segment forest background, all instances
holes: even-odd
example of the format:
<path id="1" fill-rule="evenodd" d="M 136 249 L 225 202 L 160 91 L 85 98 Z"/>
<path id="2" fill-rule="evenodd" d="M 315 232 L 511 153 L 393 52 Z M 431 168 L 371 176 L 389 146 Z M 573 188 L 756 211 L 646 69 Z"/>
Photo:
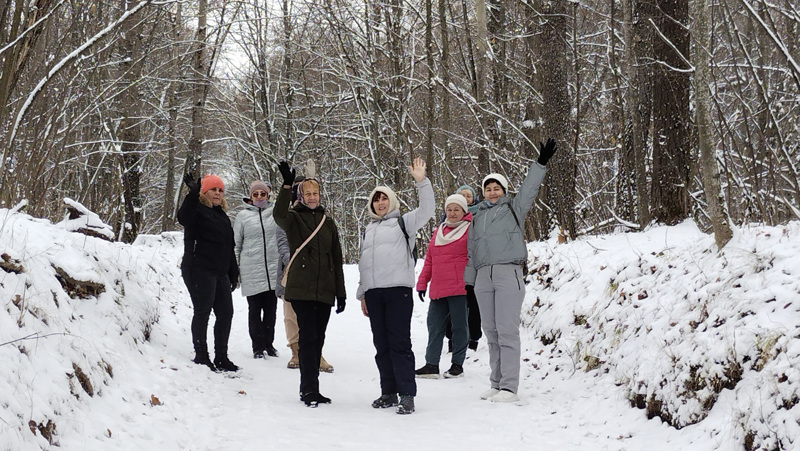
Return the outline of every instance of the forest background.
<path id="1" fill-rule="evenodd" d="M 117 239 L 131 243 L 138 234 L 176 230 L 175 211 L 182 198 L 181 174 L 219 173 L 226 182 L 228 199 L 236 206 L 253 178 L 278 182 L 277 162 L 286 159 L 298 166 L 309 159 L 316 161 L 325 205 L 340 225 L 347 261 L 356 260 L 367 195 L 376 184 L 394 185 L 409 210 L 417 204 L 406 168 L 414 156 L 424 157 L 439 200 L 465 182 L 477 187 L 483 175 L 493 171 L 508 174 L 513 190 L 538 154 L 538 143 L 551 136 L 560 144 L 537 202 L 525 224 L 529 240 L 557 235 L 566 240 L 621 228 L 638 231 L 653 222 L 672 225 L 690 217 L 713 234 L 720 248 L 730 237 L 730 224 L 781 224 L 800 216 L 800 126 L 800 8 L 795 0 L 583 0 L 579 1 L 505 0 L 174 0 L 148 1 L 10 0 L 0 4 L 0 207 L 10 208 L 25 199 L 29 215 L 61 219 L 64 197 L 74 198 L 114 226 Z"/>

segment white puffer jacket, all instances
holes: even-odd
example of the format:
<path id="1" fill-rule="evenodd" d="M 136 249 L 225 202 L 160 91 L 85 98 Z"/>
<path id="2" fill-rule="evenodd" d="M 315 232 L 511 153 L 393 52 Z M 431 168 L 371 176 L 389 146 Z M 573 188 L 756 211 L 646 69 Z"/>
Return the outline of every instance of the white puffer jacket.
<path id="1" fill-rule="evenodd" d="M 408 247 L 413 248 L 417 231 L 433 216 L 435 208 L 434 194 L 430 180 L 426 178 L 416 184 L 419 200 L 418 208 L 403 215 L 404 222 L 410 239 L 407 243 L 399 224 L 400 211 L 396 209 L 389 212 L 382 218 L 374 220 L 367 225 L 361 244 L 359 264 L 360 279 L 356 297 L 359 301 L 368 290 L 375 288 L 404 287 L 415 287 L 414 263 Z"/>
<path id="2" fill-rule="evenodd" d="M 275 291 L 279 283 L 278 268 L 280 258 L 276 241 L 276 233 L 277 227 L 272 214 L 274 204 L 270 202 L 264 210 L 248 204 L 237 214 L 234 225 L 235 245 L 234 251 L 240 270 L 242 296 L 250 296 L 267 291 Z"/>

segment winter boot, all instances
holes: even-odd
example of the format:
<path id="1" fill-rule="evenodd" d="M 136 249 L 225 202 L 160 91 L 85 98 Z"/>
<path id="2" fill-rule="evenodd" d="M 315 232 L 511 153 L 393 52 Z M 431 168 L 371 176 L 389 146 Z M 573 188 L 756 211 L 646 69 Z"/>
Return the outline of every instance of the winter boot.
<path id="1" fill-rule="evenodd" d="M 450 369 L 443 373 L 443 377 L 446 378 L 453 378 L 462 377 L 464 374 L 462 365 L 460 365 L 453 363 L 450 368 Z"/>
<path id="2" fill-rule="evenodd" d="M 440 377 L 439 373 L 439 369 L 438 365 L 434 365 L 426 363 L 424 366 L 416 370 L 415 374 L 417 378 L 433 379 L 437 379 Z"/>
<path id="3" fill-rule="evenodd" d="M 228 359 L 227 355 L 223 356 L 217 356 L 214 360 L 214 364 L 219 371 L 231 372 L 235 372 L 239 370 L 239 367 L 232 362 Z"/>
<path id="4" fill-rule="evenodd" d="M 373 408 L 387 408 L 397 406 L 398 402 L 397 394 L 383 394 L 371 404 Z"/>
<path id="5" fill-rule="evenodd" d="M 299 347 L 298 343 L 291 343 L 290 347 L 292 351 L 292 356 L 290 360 L 287 364 L 287 368 L 292 369 L 299 369 L 299 364 L 298 351 Z"/>
<path id="6" fill-rule="evenodd" d="M 517 394 L 514 393 L 509 390 L 503 389 L 496 394 L 490 398 L 490 401 L 500 403 L 507 403 L 518 402 L 520 399 Z"/>
<path id="7" fill-rule="evenodd" d="M 278 357 L 279 355 L 278 351 L 277 350 L 273 345 L 269 344 L 268 344 L 265 351 L 264 352 L 267 356 L 272 357 Z"/>
<path id="8" fill-rule="evenodd" d="M 207 366 L 212 372 L 217 370 L 215 366 L 212 362 L 207 352 L 197 351 L 193 360 L 194 363 Z"/>
<path id="9" fill-rule="evenodd" d="M 254 357 L 254 359 L 264 359 L 265 357 L 265 351 L 259 350 L 261 351 L 254 351 L 253 355 Z"/>
<path id="10" fill-rule="evenodd" d="M 333 373 L 334 369 L 334 367 L 327 362 L 322 355 L 320 359 L 319 370 L 320 372 Z"/>
<path id="11" fill-rule="evenodd" d="M 301 395 L 301 401 L 308 407 L 316 408 L 319 403 L 318 397 L 318 393 L 306 393 Z"/>
<path id="12" fill-rule="evenodd" d="M 409 414 L 413 413 L 415 409 L 414 404 L 414 396 L 410 395 L 400 395 L 399 402 L 397 406 L 397 411 L 396 409 L 397 414 Z"/>
<path id="13" fill-rule="evenodd" d="M 330 398 L 326 397 L 319 393 L 317 393 L 317 400 L 319 404 L 329 404 L 333 401 Z"/>

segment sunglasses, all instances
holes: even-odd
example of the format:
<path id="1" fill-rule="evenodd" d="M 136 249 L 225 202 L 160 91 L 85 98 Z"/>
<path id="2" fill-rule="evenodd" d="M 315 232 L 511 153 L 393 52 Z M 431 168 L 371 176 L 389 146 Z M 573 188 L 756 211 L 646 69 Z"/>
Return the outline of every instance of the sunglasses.
<path id="1" fill-rule="evenodd" d="M 266 198 L 268 195 L 268 193 L 264 191 L 257 191 L 253 192 L 251 197 L 256 198 Z"/>

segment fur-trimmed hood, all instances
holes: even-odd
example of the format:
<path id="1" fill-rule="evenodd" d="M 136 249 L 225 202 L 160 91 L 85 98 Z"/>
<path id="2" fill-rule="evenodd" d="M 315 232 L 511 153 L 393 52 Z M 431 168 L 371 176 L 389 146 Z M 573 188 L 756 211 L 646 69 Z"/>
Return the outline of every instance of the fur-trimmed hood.
<path id="1" fill-rule="evenodd" d="M 210 208 L 213 208 L 211 201 L 204 193 L 200 193 L 199 196 L 199 202 L 203 205 Z M 228 204 L 225 198 L 223 197 L 220 205 L 224 212 L 228 210 Z"/>

